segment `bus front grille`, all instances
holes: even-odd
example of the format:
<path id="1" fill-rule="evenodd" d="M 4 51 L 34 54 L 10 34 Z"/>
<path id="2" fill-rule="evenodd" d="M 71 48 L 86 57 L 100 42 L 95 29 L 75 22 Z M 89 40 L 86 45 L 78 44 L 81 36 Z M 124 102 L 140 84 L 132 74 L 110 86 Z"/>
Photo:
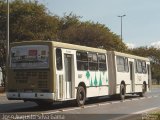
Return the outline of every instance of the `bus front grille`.
<path id="1" fill-rule="evenodd" d="M 16 84 L 16 88 L 21 89 L 21 88 L 30 89 L 37 90 L 48 89 L 49 84 L 48 82 L 49 76 L 49 72 L 45 70 L 44 71 L 40 70 L 14 70 L 14 79 Z"/>
<path id="2" fill-rule="evenodd" d="M 48 84 L 47 86 L 47 81 L 45 80 L 46 81 L 41 80 L 39 81 L 38 82 L 38 87 L 39 89 L 43 89 L 47 88 Z"/>
<path id="3" fill-rule="evenodd" d="M 47 72 L 39 72 L 38 77 L 38 87 L 39 89 L 43 89 L 47 88 L 48 84 L 47 82 L 48 76 Z"/>

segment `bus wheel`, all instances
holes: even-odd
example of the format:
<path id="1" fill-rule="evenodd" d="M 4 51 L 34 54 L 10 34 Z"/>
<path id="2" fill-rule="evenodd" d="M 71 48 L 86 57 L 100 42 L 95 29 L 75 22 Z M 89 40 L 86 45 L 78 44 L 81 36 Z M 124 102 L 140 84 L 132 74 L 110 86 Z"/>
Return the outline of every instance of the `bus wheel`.
<path id="1" fill-rule="evenodd" d="M 83 106 L 85 104 L 86 96 L 85 89 L 83 88 L 85 87 L 79 86 L 77 90 L 77 92 L 76 101 L 78 106 Z"/>
<path id="2" fill-rule="evenodd" d="M 125 86 L 126 85 L 122 84 L 120 86 L 120 99 L 123 100 L 125 99 Z"/>
<path id="3" fill-rule="evenodd" d="M 146 92 L 146 85 L 147 84 L 143 83 L 142 88 L 142 92 L 139 93 L 140 98 L 141 97 L 144 97 Z"/>

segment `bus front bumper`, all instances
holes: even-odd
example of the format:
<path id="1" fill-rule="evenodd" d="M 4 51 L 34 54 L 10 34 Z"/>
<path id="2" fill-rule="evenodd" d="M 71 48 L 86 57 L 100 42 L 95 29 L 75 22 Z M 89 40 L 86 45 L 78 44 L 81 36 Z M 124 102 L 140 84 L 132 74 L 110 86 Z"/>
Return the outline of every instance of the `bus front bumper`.
<path id="1" fill-rule="evenodd" d="M 18 92 L 20 93 L 16 92 L 7 92 L 6 94 L 8 99 L 12 100 L 10 99 L 17 100 L 32 99 L 38 99 L 51 100 L 55 100 L 55 94 L 53 93 L 32 93 Z"/>

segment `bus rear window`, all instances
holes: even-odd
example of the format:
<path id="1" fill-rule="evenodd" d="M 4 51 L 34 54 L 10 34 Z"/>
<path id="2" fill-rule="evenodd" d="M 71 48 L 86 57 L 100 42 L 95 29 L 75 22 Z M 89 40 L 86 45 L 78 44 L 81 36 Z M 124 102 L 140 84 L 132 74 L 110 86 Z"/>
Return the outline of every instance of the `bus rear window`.
<path id="1" fill-rule="evenodd" d="M 22 46 L 16 46 L 11 48 L 11 53 L 10 58 L 11 58 L 10 62 L 11 64 L 11 68 L 16 69 L 31 69 L 44 68 L 48 68 L 49 66 L 49 59 L 48 61 L 49 53 L 49 47 L 46 45 L 24 45 Z"/>

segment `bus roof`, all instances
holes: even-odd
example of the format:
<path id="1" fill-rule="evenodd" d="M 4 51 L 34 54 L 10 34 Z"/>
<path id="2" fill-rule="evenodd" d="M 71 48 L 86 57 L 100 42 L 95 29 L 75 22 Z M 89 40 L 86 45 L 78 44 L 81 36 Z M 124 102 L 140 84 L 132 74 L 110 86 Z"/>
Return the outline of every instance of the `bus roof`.
<path id="1" fill-rule="evenodd" d="M 80 50 L 88 51 L 95 52 L 106 53 L 106 50 L 104 49 L 96 48 L 84 46 L 72 44 L 65 43 L 59 42 L 53 42 L 53 46 L 58 47 L 66 48 Z"/>
<path id="2" fill-rule="evenodd" d="M 146 61 L 150 61 L 149 58 L 142 57 L 130 54 L 118 52 L 116 51 L 108 51 L 115 55 L 122 56 L 129 58 L 137 59 Z"/>
<path id="3" fill-rule="evenodd" d="M 72 44 L 59 42 L 53 41 L 45 41 L 39 40 L 36 40 L 32 41 L 27 41 L 17 42 L 11 43 L 11 46 L 26 45 L 34 45 L 41 44 L 39 45 L 48 44 L 52 44 L 53 47 L 57 47 L 69 49 L 72 49 L 84 51 L 96 52 L 101 53 L 106 53 L 107 51 L 105 49 L 96 48 L 84 46 Z M 115 51 L 108 51 L 109 52 L 107 53 L 112 53 L 112 54 L 126 57 L 130 58 L 143 60 L 146 61 L 151 61 L 147 58 L 138 56 L 124 53 L 119 52 Z"/>
<path id="4" fill-rule="evenodd" d="M 24 45 L 32 45 L 41 44 L 41 46 L 44 42 L 44 44 L 49 43 L 47 44 L 52 44 L 52 46 L 57 47 L 65 48 L 68 49 L 72 49 L 84 51 L 97 52 L 102 53 L 106 53 L 106 50 L 104 49 L 90 47 L 78 45 L 66 43 L 59 42 L 53 41 L 46 41 L 36 40 L 34 41 L 30 41 L 16 42 L 12 43 L 11 46 Z"/>

